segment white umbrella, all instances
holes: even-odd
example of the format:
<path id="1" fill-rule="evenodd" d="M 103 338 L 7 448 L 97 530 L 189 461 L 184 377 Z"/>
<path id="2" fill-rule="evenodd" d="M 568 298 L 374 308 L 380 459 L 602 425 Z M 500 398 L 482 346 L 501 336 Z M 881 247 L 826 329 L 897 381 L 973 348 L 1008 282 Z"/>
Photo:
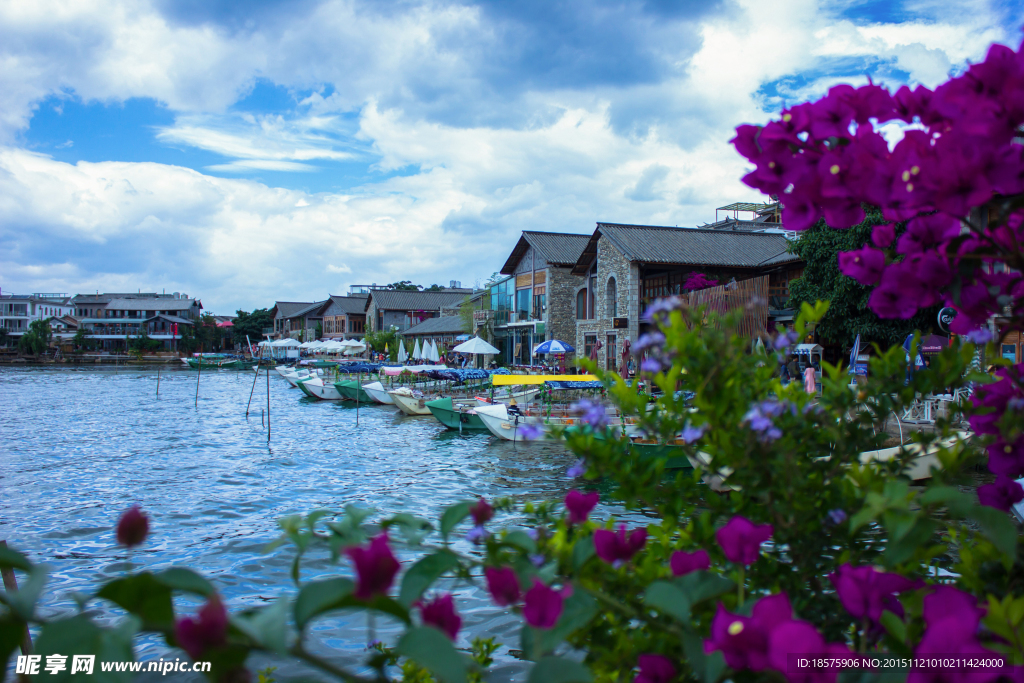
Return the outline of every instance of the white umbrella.
<path id="1" fill-rule="evenodd" d="M 435 340 L 431 340 L 429 354 L 430 352 L 429 360 L 436 363 L 440 360 L 440 358 L 436 344 Z"/>
<path id="2" fill-rule="evenodd" d="M 459 353 L 482 354 L 496 354 L 500 351 L 479 337 L 473 337 L 472 339 L 455 347 L 453 351 Z"/>
<path id="3" fill-rule="evenodd" d="M 423 357 L 418 338 L 415 341 L 413 352 L 411 357 L 415 360 L 419 360 L 423 359 Z"/>
<path id="4" fill-rule="evenodd" d="M 398 340 L 399 348 L 396 358 L 397 362 L 404 363 L 408 358 L 408 354 L 403 340 Z"/>

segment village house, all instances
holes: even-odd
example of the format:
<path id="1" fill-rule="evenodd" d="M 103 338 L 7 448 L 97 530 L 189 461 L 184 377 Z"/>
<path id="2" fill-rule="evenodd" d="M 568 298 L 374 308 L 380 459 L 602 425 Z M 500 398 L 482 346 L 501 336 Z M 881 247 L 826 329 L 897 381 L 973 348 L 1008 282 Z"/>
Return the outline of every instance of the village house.
<path id="1" fill-rule="evenodd" d="M 365 310 L 367 295 L 360 295 L 338 296 L 332 294 L 320 313 L 322 317 L 323 339 L 360 339 L 364 336 L 366 315 Z"/>
<path id="2" fill-rule="evenodd" d="M 79 327 L 104 350 L 115 351 L 127 350 L 130 337 L 140 336 L 144 330 L 149 337 L 162 343 L 162 348 L 175 351 L 184 327 L 193 325 L 201 318 L 203 307 L 201 301 L 189 298 L 186 294 L 176 293 L 170 294 L 142 293 L 101 293 L 75 296 L 72 301 Z"/>
<path id="3" fill-rule="evenodd" d="M 316 339 L 316 329 L 318 324 L 322 324 L 322 317 L 321 312 L 331 300 L 324 300 L 317 302 L 294 302 L 278 301 L 270 311 L 274 318 L 273 336 L 278 339 L 291 337 L 303 341 L 310 341 Z"/>
<path id="4" fill-rule="evenodd" d="M 370 289 L 364 308 L 367 331 L 380 331 L 395 328 L 401 333 L 429 318 L 441 317 L 441 309 L 456 307 L 469 296 L 473 295 L 473 289 L 449 288 L 439 291 Z"/>
<path id="5" fill-rule="evenodd" d="M 507 364 L 533 365 L 532 352 L 536 345 L 546 340 L 557 339 L 574 345 L 575 336 L 574 301 L 575 292 L 584 282 L 583 277 L 571 273 L 589 239 L 589 235 L 582 234 L 524 231 L 500 272 L 508 277 L 490 285 L 490 306 L 494 335 L 494 344 L 501 352 L 500 358 Z"/>
<path id="6" fill-rule="evenodd" d="M 685 290 L 687 280 L 694 274 L 701 274 L 720 283 L 745 280 L 760 276 L 768 276 L 768 291 L 780 309 L 785 309 L 791 281 L 802 274 L 803 262 L 788 250 L 790 242 L 778 227 L 762 229 L 685 228 L 598 223 L 572 270 L 582 281 L 574 293 L 576 327 L 575 342 L 578 355 L 589 357 L 595 345 L 599 345 L 598 361 L 603 368 L 619 368 L 623 341 L 629 340 L 631 346 L 646 327 L 640 318 L 647 306 L 656 299 L 679 294 Z"/>

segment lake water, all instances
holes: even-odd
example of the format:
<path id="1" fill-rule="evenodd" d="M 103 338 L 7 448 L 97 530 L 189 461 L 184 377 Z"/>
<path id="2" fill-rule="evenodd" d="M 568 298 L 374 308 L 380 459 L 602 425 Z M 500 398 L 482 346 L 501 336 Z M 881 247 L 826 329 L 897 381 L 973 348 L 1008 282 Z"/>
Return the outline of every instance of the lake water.
<path id="1" fill-rule="evenodd" d="M 436 519 L 440 508 L 466 498 L 512 496 L 522 501 L 562 498 L 571 485 L 564 472 L 575 458 L 558 443 L 511 444 L 482 433 L 448 431 L 432 417 L 406 417 L 390 406 L 361 406 L 357 425 L 355 404 L 311 401 L 273 372 L 270 378 L 271 442 L 260 417 L 267 404 L 267 383 L 261 373 L 248 420 L 244 416 L 254 376 L 248 372 L 203 371 L 195 408 L 196 371 L 162 367 L 157 397 L 157 367 L 108 369 L 0 369 L 0 403 L 3 407 L 0 538 L 49 567 L 50 580 L 42 608 L 49 615 L 73 611 L 72 591 L 92 591 L 100 581 L 123 575 L 128 560 L 151 571 L 186 564 L 214 581 L 232 610 L 267 603 L 280 594 L 294 594 L 289 575 L 291 552 L 285 548 L 263 555 L 263 547 L 277 537 L 277 519 L 322 508 L 339 510 L 352 503 L 376 509 L 376 518 L 405 511 Z M 464 622 L 458 645 L 465 648 L 474 636 L 494 636 L 502 644 L 491 681 L 521 680 L 526 667 L 507 652 L 518 647 L 518 619 L 492 604 L 484 590 L 466 584 L 451 587 Z M 310 649 L 351 667 L 364 655 L 368 636 L 364 616 L 350 615 L 319 620 L 311 634 Z M 151 516 L 151 538 L 130 556 L 115 544 L 114 527 L 120 512 L 136 502 Z M 304 564 L 303 579 L 334 574 L 352 575 L 347 560 L 334 567 L 321 555 Z M 182 656 L 154 637 L 136 641 L 136 659 Z M 311 673 L 298 665 L 252 658 L 250 669 L 276 664 L 278 681 Z M 399 630 L 378 617 L 377 637 L 392 644 Z M 395 549 L 405 567 L 417 558 L 416 550 Z M 601 503 L 596 515 L 621 514 L 621 509 Z M 180 600 L 179 613 L 191 613 L 196 603 Z M 97 603 L 102 617 L 116 618 L 116 612 Z"/>

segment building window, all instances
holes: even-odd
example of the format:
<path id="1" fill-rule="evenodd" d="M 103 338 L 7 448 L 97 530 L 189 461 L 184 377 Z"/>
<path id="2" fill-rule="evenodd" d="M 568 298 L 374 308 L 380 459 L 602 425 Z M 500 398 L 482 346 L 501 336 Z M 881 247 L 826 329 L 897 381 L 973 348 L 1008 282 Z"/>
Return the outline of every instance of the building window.
<path id="1" fill-rule="evenodd" d="M 541 319 L 546 311 L 546 286 L 541 286 L 534 288 L 533 306 L 534 318 L 537 319 Z"/>
<path id="2" fill-rule="evenodd" d="M 606 344 L 606 370 L 613 371 L 617 368 L 617 335 L 607 335 Z"/>
<path id="3" fill-rule="evenodd" d="M 590 358 L 597 341 L 597 335 L 584 335 L 584 357 Z"/>
<path id="4" fill-rule="evenodd" d="M 581 289 L 576 296 L 576 317 L 579 321 L 587 318 L 587 289 Z"/>
<path id="5" fill-rule="evenodd" d="M 613 318 L 617 316 L 617 290 L 615 277 L 608 279 L 606 287 L 606 291 L 607 301 L 606 306 L 607 316 L 605 317 Z"/>

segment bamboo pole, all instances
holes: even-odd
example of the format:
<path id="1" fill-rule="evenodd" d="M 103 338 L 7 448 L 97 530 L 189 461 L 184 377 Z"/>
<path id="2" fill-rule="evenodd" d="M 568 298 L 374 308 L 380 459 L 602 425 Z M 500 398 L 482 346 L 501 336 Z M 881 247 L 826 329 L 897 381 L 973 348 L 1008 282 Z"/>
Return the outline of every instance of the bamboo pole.
<path id="1" fill-rule="evenodd" d="M 199 385 L 201 377 L 201 371 L 203 363 L 202 355 L 200 355 L 199 360 L 199 371 L 197 376 L 197 380 L 195 400 L 195 406 L 197 409 L 198 405 Z"/>
<path id="2" fill-rule="evenodd" d="M 271 437 L 271 432 L 270 409 L 270 381 L 269 372 L 266 372 L 265 375 L 267 379 L 267 420 L 268 442 L 269 444 Z"/>
<path id="3" fill-rule="evenodd" d="M 161 370 L 158 366 L 158 380 L 156 390 L 156 395 L 159 396 L 159 394 L 160 376 Z"/>
<path id="4" fill-rule="evenodd" d="M 260 365 L 261 357 L 257 361 L 257 365 L 253 383 L 246 411 L 246 418 L 248 417 L 250 406 L 254 391 L 255 385 L 259 375 L 260 369 Z M 262 351 L 260 355 L 262 356 Z"/>

